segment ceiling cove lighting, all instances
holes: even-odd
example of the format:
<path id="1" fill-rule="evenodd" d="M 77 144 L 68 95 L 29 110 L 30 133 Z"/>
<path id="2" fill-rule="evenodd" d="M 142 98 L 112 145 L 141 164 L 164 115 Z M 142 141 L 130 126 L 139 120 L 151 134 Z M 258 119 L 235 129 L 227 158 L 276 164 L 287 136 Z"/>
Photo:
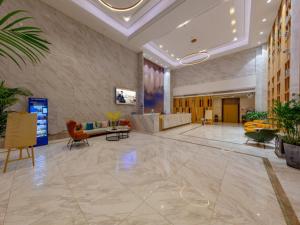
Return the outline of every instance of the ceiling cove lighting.
<path id="1" fill-rule="evenodd" d="M 230 15 L 233 15 L 235 13 L 235 9 L 236 8 L 232 7 L 230 9 Z"/>
<path id="2" fill-rule="evenodd" d="M 192 21 L 190 20 L 188 20 L 180 24 L 176 27 L 177 29 L 181 28 L 185 26 Z"/>
<path id="3" fill-rule="evenodd" d="M 208 60 L 210 56 L 210 54 L 206 51 L 203 50 L 195 53 L 189 54 L 185 56 L 179 60 L 179 63 L 183 65 L 194 65 L 202 63 Z M 197 57 L 202 56 L 199 58 Z"/>
<path id="4" fill-rule="evenodd" d="M 109 9 L 113 11 L 122 12 L 124 12 L 132 10 L 140 5 L 144 0 L 139 0 L 134 4 L 130 6 L 126 7 L 117 7 L 113 6 L 105 1 L 103 0 L 98 0 L 98 2 L 99 2 L 104 6 Z"/>
<path id="5" fill-rule="evenodd" d="M 236 20 L 232 20 L 231 23 L 231 25 L 234 25 L 232 26 L 236 25 Z"/>

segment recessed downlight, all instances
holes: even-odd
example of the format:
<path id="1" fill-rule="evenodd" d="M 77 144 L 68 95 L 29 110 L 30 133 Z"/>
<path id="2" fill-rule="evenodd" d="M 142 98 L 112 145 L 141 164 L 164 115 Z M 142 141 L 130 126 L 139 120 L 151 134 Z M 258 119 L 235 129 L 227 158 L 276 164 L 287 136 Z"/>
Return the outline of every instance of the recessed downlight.
<path id="1" fill-rule="evenodd" d="M 163 45 L 159 45 L 159 46 L 162 50 L 163 46 Z"/>
<path id="2" fill-rule="evenodd" d="M 267 0 L 267 3 L 271 3 L 272 0 Z"/>
<path id="3" fill-rule="evenodd" d="M 262 22 L 266 22 L 267 20 L 268 19 L 264 18 L 263 17 Z"/>
<path id="4" fill-rule="evenodd" d="M 192 21 L 190 20 L 188 20 L 180 24 L 176 27 L 177 29 L 181 28 L 185 26 Z"/>
<path id="5" fill-rule="evenodd" d="M 261 42 L 259 40 L 258 45 L 261 45 Z"/>
<path id="6" fill-rule="evenodd" d="M 230 9 L 230 15 L 233 15 L 235 13 L 235 9 L 236 8 L 232 7 Z"/>
<path id="7" fill-rule="evenodd" d="M 231 25 L 234 25 L 232 26 L 236 25 L 236 20 L 232 20 L 231 23 Z"/>
<path id="8" fill-rule="evenodd" d="M 234 37 L 233 41 L 237 41 L 239 39 L 236 37 Z"/>
<path id="9" fill-rule="evenodd" d="M 232 32 L 233 33 L 235 34 L 237 31 L 237 29 L 233 29 Z"/>
<path id="10" fill-rule="evenodd" d="M 262 31 L 258 34 L 263 35 L 265 33 Z"/>
<path id="11" fill-rule="evenodd" d="M 171 54 L 171 57 L 175 57 L 175 55 L 173 54 Z"/>
<path id="12" fill-rule="evenodd" d="M 123 17 L 124 21 L 129 22 L 131 18 L 130 16 L 125 16 Z"/>

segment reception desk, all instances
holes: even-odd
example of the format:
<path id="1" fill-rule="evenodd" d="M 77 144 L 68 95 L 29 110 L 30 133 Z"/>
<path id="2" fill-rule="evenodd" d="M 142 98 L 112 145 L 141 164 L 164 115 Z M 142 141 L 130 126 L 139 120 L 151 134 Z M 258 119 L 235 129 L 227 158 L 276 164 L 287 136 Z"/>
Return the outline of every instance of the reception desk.
<path id="1" fill-rule="evenodd" d="M 131 120 L 132 128 L 135 130 L 142 132 L 151 133 L 155 133 L 159 132 L 160 128 L 159 121 L 160 114 L 158 113 L 151 113 L 147 114 L 135 114 L 131 115 Z"/>
<path id="2" fill-rule="evenodd" d="M 131 115 L 131 121 L 132 127 L 133 129 L 141 132 L 152 133 L 156 133 L 160 131 L 160 130 L 164 130 L 183 125 L 192 123 L 191 122 L 191 114 L 187 113 L 170 114 L 166 115 L 161 115 L 158 113 L 151 113 L 147 114 L 137 114 Z"/>
<path id="3" fill-rule="evenodd" d="M 179 113 L 177 114 L 161 115 L 160 118 L 161 122 L 160 123 L 161 130 L 169 129 L 175 127 L 181 126 L 186 124 L 190 124 L 192 122 L 191 118 L 191 114 L 189 113 Z"/>

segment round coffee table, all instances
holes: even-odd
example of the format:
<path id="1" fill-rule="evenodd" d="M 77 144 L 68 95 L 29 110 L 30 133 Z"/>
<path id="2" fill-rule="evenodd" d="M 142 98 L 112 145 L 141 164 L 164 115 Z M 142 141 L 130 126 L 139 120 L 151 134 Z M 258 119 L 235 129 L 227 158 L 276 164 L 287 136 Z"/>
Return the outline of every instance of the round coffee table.
<path id="1" fill-rule="evenodd" d="M 121 139 L 129 138 L 129 127 L 125 126 L 119 126 L 114 129 L 111 127 L 107 128 L 106 133 L 106 140 L 109 141 L 119 141 Z"/>

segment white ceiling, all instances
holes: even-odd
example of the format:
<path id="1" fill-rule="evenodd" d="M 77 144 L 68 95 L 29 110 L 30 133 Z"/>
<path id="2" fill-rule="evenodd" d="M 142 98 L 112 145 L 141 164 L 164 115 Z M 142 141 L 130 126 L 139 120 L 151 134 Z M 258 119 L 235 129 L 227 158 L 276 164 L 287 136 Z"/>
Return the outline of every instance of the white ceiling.
<path id="1" fill-rule="evenodd" d="M 265 0 L 144 0 L 139 6 L 132 10 L 125 12 L 116 12 L 106 8 L 97 0 L 42 0 L 48 4 L 84 24 L 129 48 L 137 52 L 143 51 L 145 56 L 156 63 L 174 68 L 181 66 L 178 60 L 186 55 L 203 50 L 207 50 L 210 54 L 212 58 L 249 48 L 265 43 L 271 30 L 280 4 L 280 0 L 273 0 L 269 3 Z M 124 7 L 135 4 L 138 0 L 105 0 L 107 3 L 117 7 Z M 188 24 L 178 29 L 177 26 L 186 21 L 190 21 Z M 234 15 L 229 13 L 231 8 L 235 9 Z M 197 43 L 190 43 L 193 38 L 197 39 Z M 236 20 L 236 25 L 231 25 L 232 19 Z M 263 17 L 267 19 L 267 22 L 262 22 Z M 236 34 L 232 33 L 232 29 L 236 29 Z M 124 18 L 131 19 L 126 22 Z M 263 34 L 259 35 L 262 30 Z"/>

